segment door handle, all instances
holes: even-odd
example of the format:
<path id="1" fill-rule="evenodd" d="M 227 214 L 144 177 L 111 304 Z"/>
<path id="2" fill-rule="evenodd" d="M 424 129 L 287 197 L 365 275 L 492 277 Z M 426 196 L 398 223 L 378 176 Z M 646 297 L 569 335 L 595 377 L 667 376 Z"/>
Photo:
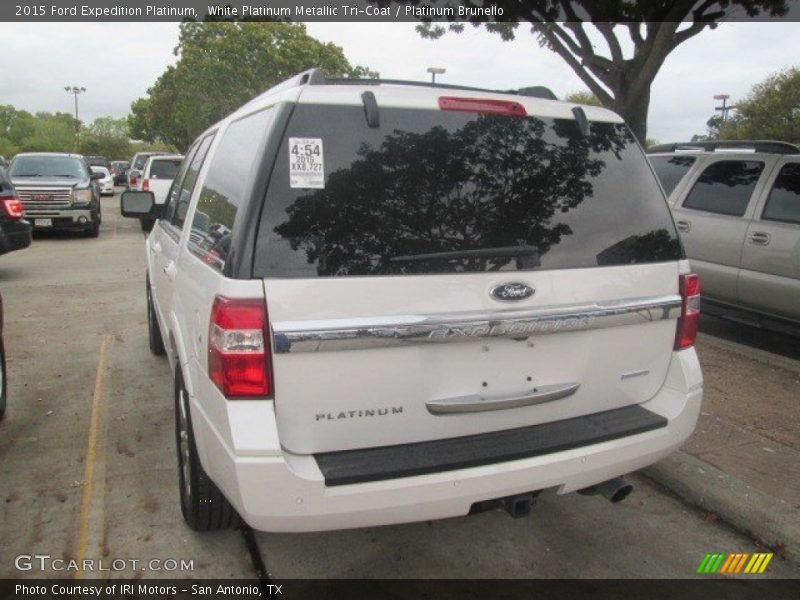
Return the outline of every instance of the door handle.
<path id="1" fill-rule="evenodd" d="M 574 394 L 580 386 L 579 382 L 539 386 L 528 393 L 497 397 L 485 397 L 477 395 L 454 397 L 433 400 L 426 403 L 427 410 L 433 414 L 451 414 L 481 412 L 529 406 L 557 400 Z"/>
<path id="2" fill-rule="evenodd" d="M 768 233 L 764 232 L 754 232 L 749 235 L 749 241 L 754 244 L 766 246 L 770 243 L 771 237 Z"/>
<path id="3" fill-rule="evenodd" d="M 169 281 L 173 281 L 176 273 L 176 269 L 174 261 L 170 261 L 163 267 L 163 271 Z"/>
<path id="4" fill-rule="evenodd" d="M 690 231 L 691 229 L 691 223 L 688 221 L 684 220 L 680 220 L 676 223 L 679 231 L 685 233 Z"/>

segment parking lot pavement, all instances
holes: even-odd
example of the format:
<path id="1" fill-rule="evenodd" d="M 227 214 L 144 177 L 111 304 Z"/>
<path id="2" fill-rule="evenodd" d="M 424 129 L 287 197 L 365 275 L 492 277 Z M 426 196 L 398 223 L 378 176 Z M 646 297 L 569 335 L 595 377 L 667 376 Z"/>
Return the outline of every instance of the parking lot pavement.
<path id="1" fill-rule="evenodd" d="M 72 576 L 63 572 L 17 571 L 14 562 L 18 555 L 44 554 L 61 559 L 139 560 L 136 571 L 127 562 L 118 576 L 176 576 L 175 572 L 140 570 L 143 562 L 153 559 L 193 560 L 193 569 L 176 573 L 181 577 L 254 577 L 253 563 L 239 531 L 197 536 L 184 526 L 180 514 L 176 481 L 170 370 L 164 360 L 151 356 L 147 348 L 144 292 L 144 249 L 138 223 L 119 218 L 117 197 L 104 200 L 104 221 L 99 240 L 63 235 L 38 235 L 29 249 L 0 257 L 0 284 L 6 307 L 6 345 L 9 362 L 9 410 L 0 430 L 0 577 Z M 275 577 L 690 577 L 706 552 L 756 551 L 754 542 L 636 477 L 637 490 L 624 504 L 612 505 L 597 497 L 542 495 L 531 516 L 517 521 L 498 511 L 438 522 L 315 534 L 257 534 L 258 547 L 269 571 Z M 800 577 L 800 572 L 777 558 L 771 562 L 769 576 Z M 82 576 L 110 575 L 85 571 Z"/>

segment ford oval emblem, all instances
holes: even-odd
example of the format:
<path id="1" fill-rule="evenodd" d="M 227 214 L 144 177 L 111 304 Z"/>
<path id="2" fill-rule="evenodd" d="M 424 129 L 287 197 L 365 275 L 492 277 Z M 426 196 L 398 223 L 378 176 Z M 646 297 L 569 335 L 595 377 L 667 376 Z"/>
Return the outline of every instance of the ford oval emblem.
<path id="1" fill-rule="evenodd" d="M 491 289 L 490 294 L 496 299 L 504 301 L 513 301 L 525 299 L 533 295 L 535 291 L 532 287 L 520 282 L 509 282 L 498 285 Z"/>

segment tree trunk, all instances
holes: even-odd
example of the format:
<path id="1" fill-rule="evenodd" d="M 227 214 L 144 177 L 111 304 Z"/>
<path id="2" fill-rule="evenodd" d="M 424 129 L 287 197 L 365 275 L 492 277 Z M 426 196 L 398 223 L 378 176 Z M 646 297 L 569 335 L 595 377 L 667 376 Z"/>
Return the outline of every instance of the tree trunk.
<path id="1" fill-rule="evenodd" d="M 627 86 L 622 85 L 619 89 L 613 90 L 614 98 L 612 109 L 622 116 L 637 138 L 643 146 L 646 144 L 647 136 L 647 120 L 650 98 L 650 86 L 647 86 L 644 92 L 635 97 L 631 97 L 627 95 Z"/>

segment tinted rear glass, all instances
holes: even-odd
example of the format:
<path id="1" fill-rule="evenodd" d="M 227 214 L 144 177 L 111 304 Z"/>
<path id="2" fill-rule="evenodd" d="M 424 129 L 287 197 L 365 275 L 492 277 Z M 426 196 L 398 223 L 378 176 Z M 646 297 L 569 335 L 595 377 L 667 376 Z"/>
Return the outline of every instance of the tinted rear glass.
<path id="1" fill-rule="evenodd" d="M 689 194 L 683 202 L 683 207 L 715 213 L 741 217 L 745 212 L 764 166 L 764 162 L 730 160 L 715 162 L 706 168 L 697 180 Z"/>
<path id="2" fill-rule="evenodd" d="M 588 137 L 582 136 L 574 120 L 386 108 L 380 108 L 380 128 L 368 128 L 362 106 L 300 105 L 296 107 L 278 154 L 259 228 L 253 273 L 263 277 L 298 277 L 443 273 L 572 268 L 676 260 L 682 252 L 668 209 L 643 153 L 624 124 L 592 123 Z M 325 179 L 315 181 L 320 190 L 290 186 L 290 162 L 296 159 L 297 138 L 304 140 L 306 152 L 318 153 Z"/>
<path id="3" fill-rule="evenodd" d="M 174 179 L 181 165 L 182 161 L 181 159 L 176 159 L 172 160 L 153 160 L 150 167 L 149 178 L 165 179 L 170 180 Z"/>
<path id="4" fill-rule="evenodd" d="M 800 223 L 800 163 L 794 163 L 783 166 L 776 179 L 762 215 L 762 219 L 793 223 Z"/>
<path id="5" fill-rule="evenodd" d="M 145 165 L 150 155 L 138 155 L 135 159 L 133 166 L 133 169 L 142 170 Z"/>
<path id="6" fill-rule="evenodd" d="M 668 197 L 677 185 L 687 173 L 696 160 L 695 157 L 687 156 L 651 156 L 649 159 Z"/>

